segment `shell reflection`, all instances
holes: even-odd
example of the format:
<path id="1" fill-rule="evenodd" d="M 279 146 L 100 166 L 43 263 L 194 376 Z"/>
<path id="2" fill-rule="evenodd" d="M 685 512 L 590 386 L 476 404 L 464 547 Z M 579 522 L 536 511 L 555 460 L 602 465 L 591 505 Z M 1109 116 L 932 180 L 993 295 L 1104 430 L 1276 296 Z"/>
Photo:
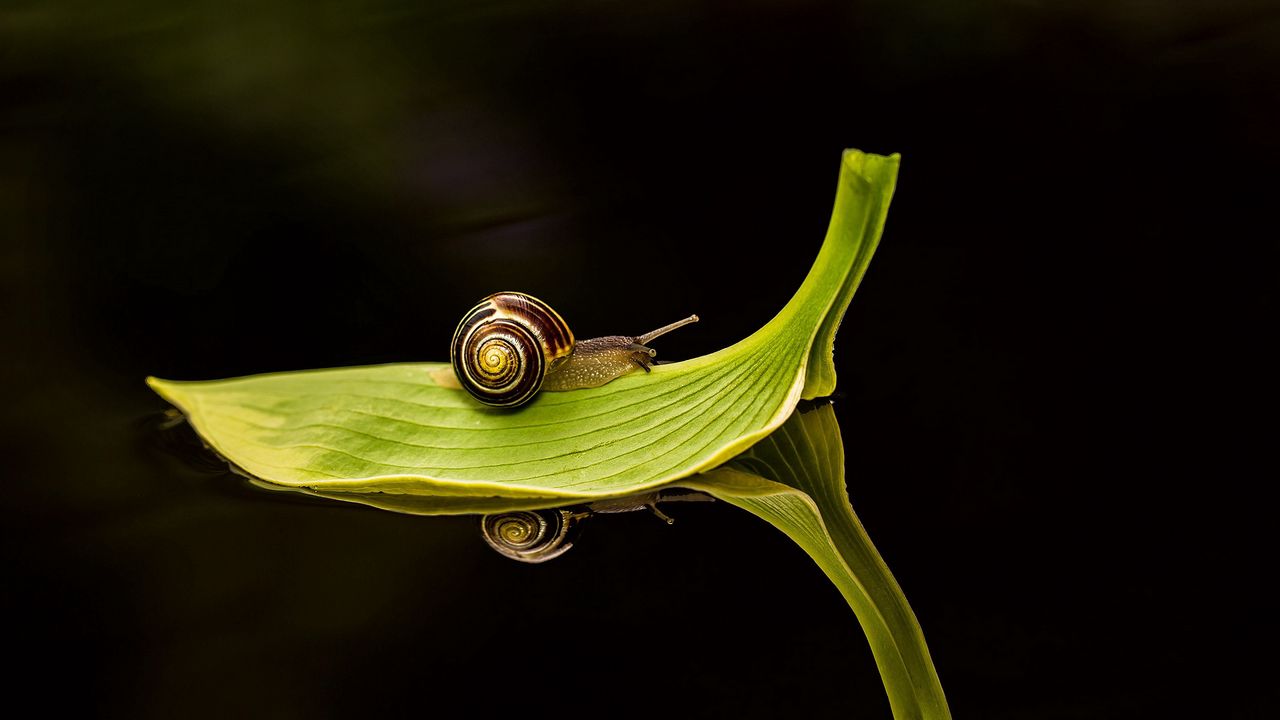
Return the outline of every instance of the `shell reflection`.
<path id="1" fill-rule="evenodd" d="M 571 548 L 580 528 L 580 520 L 589 514 L 561 508 L 540 510 L 518 511 L 483 516 L 481 524 L 483 537 L 494 550 L 509 558 L 528 563 L 540 563 L 560 556 Z"/>

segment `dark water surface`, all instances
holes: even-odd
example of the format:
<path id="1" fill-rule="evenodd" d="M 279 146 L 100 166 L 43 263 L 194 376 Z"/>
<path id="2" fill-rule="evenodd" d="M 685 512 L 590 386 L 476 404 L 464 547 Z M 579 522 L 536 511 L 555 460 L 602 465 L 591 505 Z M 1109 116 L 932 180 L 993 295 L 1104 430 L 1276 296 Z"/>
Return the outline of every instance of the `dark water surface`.
<path id="1" fill-rule="evenodd" d="M 216 3 L 15 2 L 0 7 L 0 446 L 4 460 L 0 530 L 9 696 L 95 717 L 284 717 L 447 716 L 527 704 L 574 713 L 692 717 L 888 717 L 885 696 L 855 616 L 810 560 L 765 523 L 722 503 L 673 505 L 674 527 L 639 512 L 594 521 L 570 554 L 541 566 L 520 566 L 488 550 L 473 518 L 418 518 L 255 491 L 235 476 L 179 460 L 154 432 L 164 404 L 142 384 L 145 375 L 182 379 L 444 357 L 457 317 L 487 292 L 520 288 L 554 303 L 581 336 L 640 332 L 695 312 L 703 322 L 657 342 L 662 358 L 695 357 L 745 337 L 785 303 L 807 270 L 825 231 L 842 147 L 904 154 L 884 241 L 837 337 L 840 415 L 854 506 L 916 609 L 956 717 L 1271 716 L 1276 686 L 1251 654 L 1275 636 L 1274 604 L 1260 587 L 1270 526 L 1256 490 L 1271 481 L 1256 455 L 1275 441 L 1265 424 L 1241 421 L 1240 407 L 1272 408 L 1264 339 L 1274 336 L 1279 18 L 1272 2 L 889 3 L 257 3 L 233 13 Z"/>

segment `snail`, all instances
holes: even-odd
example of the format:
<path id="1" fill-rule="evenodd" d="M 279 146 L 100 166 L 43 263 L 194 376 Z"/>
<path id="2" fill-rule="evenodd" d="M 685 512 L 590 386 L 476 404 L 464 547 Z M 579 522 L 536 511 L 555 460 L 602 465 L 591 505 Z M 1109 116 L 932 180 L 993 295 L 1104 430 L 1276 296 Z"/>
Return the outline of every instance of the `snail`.
<path id="1" fill-rule="evenodd" d="M 460 385 L 479 401 L 490 406 L 512 408 L 528 403 L 540 390 L 559 391 L 597 387 L 638 368 L 649 372 L 657 352 L 645 345 L 658 337 L 699 319 L 694 315 L 640 336 L 608 336 L 576 342 L 565 320 L 545 302 L 520 292 L 500 292 L 488 296 L 464 315 L 453 336 L 450 353 L 453 370 Z"/>
<path id="2" fill-rule="evenodd" d="M 658 508 L 658 502 L 693 501 L 712 501 L 711 497 L 700 492 L 677 488 L 673 488 L 632 496 L 607 499 L 573 507 L 513 511 L 481 516 L 481 534 L 492 549 L 508 558 L 527 563 L 539 563 L 559 557 L 570 549 L 581 531 L 583 521 L 597 514 L 608 514 L 648 510 L 668 525 L 675 522 Z"/>

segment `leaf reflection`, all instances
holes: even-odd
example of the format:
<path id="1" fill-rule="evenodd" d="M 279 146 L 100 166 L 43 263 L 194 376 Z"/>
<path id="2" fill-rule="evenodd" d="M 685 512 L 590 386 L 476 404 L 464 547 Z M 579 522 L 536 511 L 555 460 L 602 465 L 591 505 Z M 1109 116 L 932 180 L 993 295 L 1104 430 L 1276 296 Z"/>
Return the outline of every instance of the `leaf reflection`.
<path id="1" fill-rule="evenodd" d="M 656 503 L 703 498 L 702 493 L 746 510 L 772 524 L 798 544 L 826 574 L 851 606 L 867 637 L 886 688 L 894 718 L 950 718 L 949 709 L 918 622 L 903 593 L 852 509 L 845 485 L 845 455 L 837 418 L 830 403 L 804 403 L 774 433 L 715 470 L 690 477 L 663 491 L 609 501 L 597 507 L 573 506 L 587 514 L 653 509 Z M 259 480 L 232 465 L 232 470 L 267 490 L 356 503 L 397 512 L 423 515 L 483 514 L 487 516 L 537 509 L 564 507 L 563 498 L 431 497 L 363 492 L 337 492 L 285 486 Z"/>
<path id="2" fill-rule="evenodd" d="M 825 403 L 797 410 L 776 432 L 718 469 L 690 479 L 688 486 L 752 512 L 789 535 L 819 566 L 849 602 L 867 637 L 883 679 L 895 718 L 950 718 L 949 710 L 920 627 L 902 591 L 851 508 L 844 480 L 844 449 L 832 404 Z"/>

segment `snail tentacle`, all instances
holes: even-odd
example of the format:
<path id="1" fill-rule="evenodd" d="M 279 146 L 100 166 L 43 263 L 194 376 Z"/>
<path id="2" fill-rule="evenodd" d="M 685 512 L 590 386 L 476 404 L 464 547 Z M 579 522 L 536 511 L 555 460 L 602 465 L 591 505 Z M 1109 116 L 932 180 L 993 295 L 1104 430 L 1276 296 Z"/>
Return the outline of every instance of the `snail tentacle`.
<path id="1" fill-rule="evenodd" d="M 695 314 L 681 320 L 669 324 L 650 332 L 635 338 L 634 342 L 642 346 L 661 336 L 679 328 L 699 321 L 699 317 Z"/>

